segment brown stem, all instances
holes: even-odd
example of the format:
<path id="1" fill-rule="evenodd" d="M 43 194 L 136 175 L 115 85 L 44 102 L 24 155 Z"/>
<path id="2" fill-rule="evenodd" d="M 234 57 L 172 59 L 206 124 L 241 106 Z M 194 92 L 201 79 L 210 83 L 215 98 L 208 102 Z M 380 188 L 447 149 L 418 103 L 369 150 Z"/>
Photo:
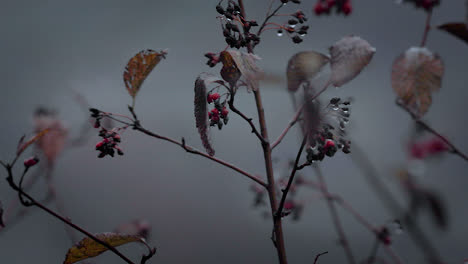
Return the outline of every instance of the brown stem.
<path id="1" fill-rule="evenodd" d="M 259 120 L 261 132 L 261 134 L 265 141 L 262 145 L 263 151 L 268 184 L 267 189 L 269 197 L 271 210 L 273 218 L 274 231 L 274 242 L 276 247 L 279 260 L 281 264 L 286 264 L 287 262 L 283 233 L 282 228 L 282 221 L 281 217 L 275 217 L 278 207 L 276 195 L 276 185 L 274 177 L 271 154 L 271 149 L 270 144 L 268 140 L 268 134 L 265 117 L 263 105 L 261 98 L 260 90 L 258 90 L 253 92 L 255 97 Z"/>
<path id="2" fill-rule="evenodd" d="M 450 148 L 450 152 L 456 155 L 457 155 L 467 161 L 468 161 L 468 156 L 461 151 L 451 142 L 449 140 L 427 124 L 427 123 L 420 119 L 408 108 L 406 106 L 401 100 L 397 100 L 396 103 L 399 106 L 411 115 L 412 119 L 420 126 L 440 139 Z"/>
<path id="3" fill-rule="evenodd" d="M 356 264 L 356 261 L 351 250 L 349 243 L 346 236 L 333 200 L 333 199 L 328 198 L 330 195 L 324 178 L 319 167 L 317 166 L 313 166 L 316 172 L 319 182 L 322 187 L 322 191 L 324 195 L 327 199 L 327 204 L 329 208 L 332 219 L 340 240 L 341 244 L 345 251 L 349 263 Z"/>
<path id="4" fill-rule="evenodd" d="M 431 9 L 427 11 L 427 15 L 423 35 L 420 46 L 423 47 L 425 46 L 427 40 L 428 34 L 430 30 L 430 24 L 432 13 L 432 9 Z"/>
<path id="5" fill-rule="evenodd" d="M 72 222 L 68 219 L 60 215 L 54 211 L 37 201 L 18 186 L 14 183 L 13 179 L 12 166 L 11 164 L 6 164 L 5 167 L 8 173 L 7 181 L 9 182 L 10 186 L 22 196 L 26 197 L 29 201 L 28 202 L 29 205 L 38 207 L 66 224 L 71 227 L 87 236 L 96 242 L 104 246 L 115 254 L 121 258 L 126 262 L 130 264 L 134 264 L 134 263 L 114 247 L 105 242 L 101 240 L 95 236 Z"/>

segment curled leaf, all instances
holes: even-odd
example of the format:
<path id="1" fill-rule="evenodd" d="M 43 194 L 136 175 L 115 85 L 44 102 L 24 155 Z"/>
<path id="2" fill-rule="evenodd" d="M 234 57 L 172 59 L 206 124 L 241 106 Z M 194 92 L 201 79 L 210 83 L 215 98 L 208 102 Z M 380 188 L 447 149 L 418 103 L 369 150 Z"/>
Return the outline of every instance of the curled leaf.
<path id="1" fill-rule="evenodd" d="M 376 51 L 376 49 L 370 45 L 367 41 L 357 36 L 350 35 L 352 36 L 347 36 L 338 41 L 330 47 L 331 64 L 332 74 L 331 81 L 334 86 L 339 87 L 353 79 L 357 76 L 370 61 Z"/>
<path id="2" fill-rule="evenodd" d="M 424 115 L 429 108 L 432 102 L 432 92 L 440 90 L 444 70 L 444 66 L 440 57 L 423 47 L 412 47 L 395 59 L 392 68 L 392 86 L 397 95 L 408 109 L 418 118 Z"/>
<path id="3" fill-rule="evenodd" d="M 221 52 L 220 57 L 223 67 L 221 71 L 221 75 L 225 81 L 229 82 L 233 86 L 241 76 L 244 80 L 249 91 L 255 90 L 254 91 L 258 90 L 259 85 L 259 81 L 263 76 L 263 71 L 256 65 L 256 61 L 260 60 L 260 58 L 254 54 L 241 52 L 236 50 L 229 50 Z"/>
<path id="4" fill-rule="evenodd" d="M 159 52 L 149 49 L 139 52 L 129 60 L 123 74 L 123 79 L 126 87 L 130 95 L 134 98 L 138 92 L 143 82 L 149 74 L 153 69 L 168 52 L 164 50 Z"/>
<path id="5" fill-rule="evenodd" d="M 70 264 L 86 259 L 98 256 L 108 250 L 107 248 L 99 243 L 88 237 L 85 237 L 77 244 L 68 250 L 64 263 L 65 264 Z M 144 240 L 140 237 L 132 235 L 126 235 L 114 233 L 102 233 L 96 235 L 97 238 L 111 246 L 116 247 L 129 243 L 134 242 L 139 242 L 144 243 Z"/>
<path id="6" fill-rule="evenodd" d="M 329 57 L 323 54 L 313 51 L 306 51 L 297 53 L 290 58 L 287 68 L 287 72 L 288 90 L 295 93 L 302 83 L 308 81 L 319 73 L 322 69 L 329 61 Z"/>
<path id="7" fill-rule="evenodd" d="M 439 196 L 432 192 L 426 192 L 426 197 L 429 207 L 431 213 L 435 222 L 439 228 L 444 229 L 448 226 L 448 218 L 447 214 L 446 209 Z"/>
<path id="8" fill-rule="evenodd" d="M 455 37 L 467 43 L 468 43 L 468 29 L 467 24 L 463 23 L 447 23 L 445 24 L 439 25 L 437 28 L 441 30 L 445 31 Z"/>
<path id="9" fill-rule="evenodd" d="M 209 137 L 209 129 L 207 107 L 207 86 L 213 83 L 217 83 L 221 84 L 225 82 L 215 76 L 205 73 L 201 73 L 195 82 L 194 93 L 195 91 L 194 100 L 194 112 L 196 124 L 203 145 L 210 156 L 214 156 L 215 152 L 210 142 Z"/>

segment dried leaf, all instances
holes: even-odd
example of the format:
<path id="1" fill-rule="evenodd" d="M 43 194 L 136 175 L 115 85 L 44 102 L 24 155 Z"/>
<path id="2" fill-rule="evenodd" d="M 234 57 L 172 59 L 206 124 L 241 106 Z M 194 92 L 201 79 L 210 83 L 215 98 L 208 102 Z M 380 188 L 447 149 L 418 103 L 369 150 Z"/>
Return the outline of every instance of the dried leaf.
<path id="1" fill-rule="evenodd" d="M 422 47 L 412 47 L 395 59 L 392 68 L 392 86 L 397 95 L 411 112 L 418 118 L 424 115 L 429 108 L 432 102 L 432 92 L 440 90 L 444 70 L 444 66 L 440 57 L 436 54 L 434 54 L 426 48 Z"/>
<path id="2" fill-rule="evenodd" d="M 4 211 L 2 202 L 0 200 L 0 227 L 2 228 L 6 227 L 5 226 L 3 218 L 3 215 Z"/>
<path id="3" fill-rule="evenodd" d="M 134 98 L 138 92 L 143 82 L 147 77 L 152 70 L 167 53 L 165 50 L 158 52 L 148 49 L 140 52 L 130 59 L 127 65 L 123 74 L 123 79 L 126 87 L 130 95 Z"/>
<path id="4" fill-rule="evenodd" d="M 436 28 L 443 30 L 447 32 L 455 37 L 468 43 L 468 29 L 467 24 L 463 23 L 448 23 L 440 25 Z"/>
<path id="5" fill-rule="evenodd" d="M 45 130 L 40 131 L 33 137 L 26 142 L 24 143 L 18 148 L 17 152 L 17 156 L 18 156 L 26 149 L 32 144 L 34 143 L 49 132 L 51 130 L 47 129 L 43 129 Z"/>
<path id="6" fill-rule="evenodd" d="M 77 244 L 68 250 L 64 263 L 65 264 L 70 264 L 86 259 L 97 256 L 108 250 L 106 247 L 98 243 L 89 237 L 85 237 Z M 113 233 L 102 233 L 95 236 L 101 240 L 114 247 L 118 247 L 118 246 L 133 242 L 139 242 L 143 243 L 144 241 L 141 237 L 130 235 L 125 235 Z"/>
<path id="7" fill-rule="evenodd" d="M 211 145 L 209 138 L 209 126 L 208 122 L 207 101 L 207 86 L 213 83 L 224 83 L 223 81 L 215 76 L 206 73 L 202 73 L 196 80 L 194 89 L 195 93 L 194 100 L 194 112 L 196 124 L 202 142 L 207 152 L 210 156 L 214 156 L 215 152 Z"/>
<path id="8" fill-rule="evenodd" d="M 58 119 L 55 113 L 46 109 L 40 108 L 36 112 L 34 116 L 35 130 L 40 131 L 44 129 L 49 129 L 49 133 L 40 138 L 36 143 L 38 149 L 42 151 L 44 155 L 47 159 L 50 165 L 54 162 L 63 149 L 65 145 L 67 138 L 68 133 L 67 129 L 63 126 L 62 122 Z"/>
<path id="9" fill-rule="evenodd" d="M 254 91 L 258 90 L 259 85 L 259 81 L 263 76 L 263 71 L 256 65 L 256 61 L 260 60 L 259 57 L 250 53 L 246 53 L 235 50 L 229 50 L 221 52 L 220 57 L 223 67 L 221 71 L 221 77 L 232 85 L 234 85 L 240 77 L 243 77 L 249 91 L 255 90 Z"/>
<path id="10" fill-rule="evenodd" d="M 297 53 L 291 57 L 288 63 L 287 70 L 288 90 L 294 93 L 298 89 L 303 82 L 307 82 L 319 73 L 322 69 L 329 61 L 329 57 L 323 54 L 313 51 L 306 51 Z"/>
<path id="11" fill-rule="evenodd" d="M 341 86 L 346 83 L 355 78 L 371 60 L 376 50 L 376 49 L 367 42 L 359 37 L 350 35 L 343 38 L 330 47 L 331 64 L 332 74 L 331 80 L 333 85 L 337 87 Z"/>

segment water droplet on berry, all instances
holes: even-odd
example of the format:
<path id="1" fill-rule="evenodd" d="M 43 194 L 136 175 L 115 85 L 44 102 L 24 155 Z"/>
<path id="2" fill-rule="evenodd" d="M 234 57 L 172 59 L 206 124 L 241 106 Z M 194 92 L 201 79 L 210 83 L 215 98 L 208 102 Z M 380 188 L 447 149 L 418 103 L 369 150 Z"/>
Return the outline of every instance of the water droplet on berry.
<path id="1" fill-rule="evenodd" d="M 305 34 L 300 34 L 301 37 L 305 37 L 307 35 Z"/>
<path id="2" fill-rule="evenodd" d="M 283 36 L 283 33 L 282 32 L 278 32 L 277 35 L 279 37 Z"/>
<path id="3" fill-rule="evenodd" d="M 289 27 L 294 29 L 296 26 L 297 25 L 289 25 Z"/>
<path id="4" fill-rule="evenodd" d="M 335 105 L 331 108 L 335 111 L 339 110 L 339 107 L 336 105 Z"/>

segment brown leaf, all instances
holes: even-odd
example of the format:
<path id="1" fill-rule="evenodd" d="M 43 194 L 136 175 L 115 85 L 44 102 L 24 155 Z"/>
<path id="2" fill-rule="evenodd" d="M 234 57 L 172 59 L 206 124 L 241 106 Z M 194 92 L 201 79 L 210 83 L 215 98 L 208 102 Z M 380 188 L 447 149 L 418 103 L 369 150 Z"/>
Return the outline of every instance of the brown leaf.
<path id="1" fill-rule="evenodd" d="M 323 54 L 313 51 L 306 51 L 297 53 L 291 57 L 288 63 L 286 75 L 287 75 L 288 85 L 288 90 L 294 93 L 298 89 L 303 82 L 307 82 L 319 73 L 322 69 L 329 61 L 329 57 Z"/>
<path id="2" fill-rule="evenodd" d="M 445 31 L 453 36 L 458 38 L 458 39 L 462 40 L 467 43 L 468 43 L 468 29 L 467 24 L 463 23 L 448 23 L 440 25 L 437 28 L 441 30 Z"/>
<path id="3" fill-rule="evenodd" d="M 51 130 L 47 129 L 43 129 L 45 130 L 40 131 L 34 136 L 26 142 L 21 145 L 17 150 L 17 156 L 18 156 L 26 149 L 32 144 L 34 143 L 49 132 Z"/>
<path id="4" fill-rule="evenodd" d="M 377 50 L 366 41 L 357 36 L 350 35 L 343 38 L 330 47 L 331 64 L 332 74 L 331 80 L 333 85 L 337 87 L 341 86 L 346 83 L 355 78 L 371 60 L 376 51 Z"/>
<path id="5" fill-rule="evenodd" d="M 127 65 L 123 74 L 123 79 L 126 87 L 130 95 L 134 98 L 138 92 L 143 82 L 147 77 L 152 70 L 167 53 L 165 50 L 158 52 L 148 49 L 140 52 L 130 59 Z"/>
<path id="6" fill-rule="evenodd" d="M 236 50 L 229 50 L 221 52 L 220 57 L 223 67 L 221 71 L 221 75 L 225 81 L 229 82 L 232 85 L 236 85 L 235 84 L 240 77 L 243 77 L 249 91 L 255 90 L 254 91 L 258 90 L 259 84 L 259 80 L 262 79 L 263 73 L 261 69 L 256 65 L 256 61 L 261 59 L 258 56 L 248 53 L 241 52 Z"/>
<path id="7" fill-rule="evenodd" d="M 210 143 L 209 136 L 208 114 L 207 109 L 207 86 L 213 83 L 224 83 L 222 80 L 213 75 L 205 73 L 201 73 L 195 82 L 194 93 L 195 91 L 194 100 L 194 112 L 196 124 L 202 142 L 207 152 L 211 157 L 216 153 Z"/>
<path id="8" fill-rule="evenodd" d="M 424 115 L 429 108 L 432 102 L 432 92 L 440 90 L 444 70 L 444 66 L 442 60 L 437 54 L 434 54 L 426 48 L 422 47 L 412 47 L 395 59 L 392 68 L 392 86 L 397 95 L 411 112 L 418 118 Z"/>
<path id="9" fill-rule="evenodd" d="M 66 264 L 70 264 L 86 259 L 97 256 L 108 250 L 106 247 L 98 243 L 89 237 L 85 237 L 77 244 L 71 248 L 69 250 L 66 255 L 65 261 L 62 263 Z M 114 247 L 117 247 L 128 243 L 135 242 L 139 242 L 143 243 L 144 240 L 140 237 L 132 235 L 127 235 L 112 233 L 102 233 L 95 236 L 101 240 Z"/>

